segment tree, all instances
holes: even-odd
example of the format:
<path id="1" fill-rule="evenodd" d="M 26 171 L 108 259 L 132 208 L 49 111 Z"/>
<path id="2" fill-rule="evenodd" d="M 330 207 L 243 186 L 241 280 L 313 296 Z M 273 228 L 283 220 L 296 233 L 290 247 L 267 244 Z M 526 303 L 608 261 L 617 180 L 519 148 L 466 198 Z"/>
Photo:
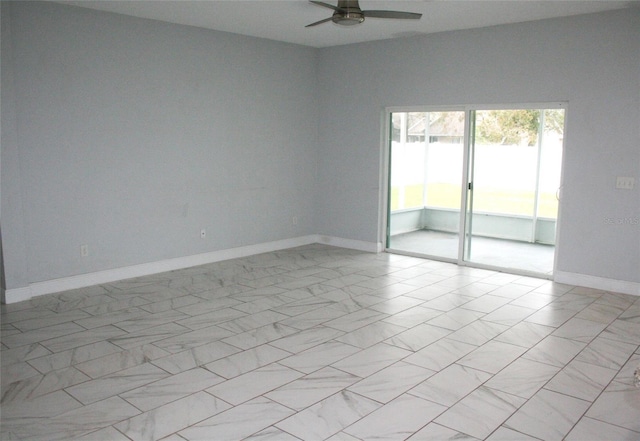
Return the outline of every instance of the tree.
<path id="1" fill-rule="evenodd" d="M 535 145 L 538 135 L 540 119 L 539 117 L 540 111 L 536 109 L 516 109 L 512 110 L 501 110 L 479 111 L 476 114 L 476 139 L 478 142 L 507 144 L 518 144 Z"/>
<path id="2" fill-rule="evenodd" d="M 545 124 L 544 128 L 545 132 L 554 132 L 562 135 L 564 131 L 564 118 L 565 114 L 564 109 L 546 109 L 544 117 Z"/>

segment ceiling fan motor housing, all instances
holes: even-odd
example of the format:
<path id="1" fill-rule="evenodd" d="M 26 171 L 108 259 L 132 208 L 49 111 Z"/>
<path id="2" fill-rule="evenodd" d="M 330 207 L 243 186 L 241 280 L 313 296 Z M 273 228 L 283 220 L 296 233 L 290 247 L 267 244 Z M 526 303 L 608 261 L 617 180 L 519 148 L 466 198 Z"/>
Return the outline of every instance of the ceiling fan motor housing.
<path id="1" fill-rule="evenodd" d="M 332 17 L 332 21 L 337 24 L 342 25 L 354 25 L 362 23 L 365 19 L 364 14 L 360 11 L 346 10 L 348 11 L 344 13 L 340 12 L 335 12 Z"/>
<path id="2" fill-rule="evenodd" d="M 342 10 L 334 12 L 332 19 L 333 22 L 340 25 L 344 25 L 348 26 L 362 23 L 366 19 L 360 8 L 359 4 L 357 0 L 339 0 L 337 7 Z"/>

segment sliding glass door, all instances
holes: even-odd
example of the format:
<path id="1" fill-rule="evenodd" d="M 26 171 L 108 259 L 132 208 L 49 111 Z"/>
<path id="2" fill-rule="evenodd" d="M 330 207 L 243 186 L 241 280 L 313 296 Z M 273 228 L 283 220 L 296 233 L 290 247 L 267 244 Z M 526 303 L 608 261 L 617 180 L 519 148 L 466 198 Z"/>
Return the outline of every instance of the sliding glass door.
<path id="1" fill-rule="evenodd" d="M 558 201 L 555 197 L 560 185 L 560 170 L 564 113 L 563 109 L 499 109 L 495 110 L 475 110 L 470 113 L 471 123 L 468 190 L 468 201 L 465 260 L 498 267 L 516 269 L 545 274 L 552 274 Z"/>
<path id="2" fill-rule="evenodd" d="M 453 260 L 457 260 L 459 245 L 461 193 L 464 145 L 465 111 L 426 111 L 422 112 L 397 112 L 391 114 L 390 161 L 391 165 L 389 199 L 390 212 L 388 226 L 388 248 Z"/>
<path id="3" fill-rule="evenodd" d="M 523 107 L 508 109 L 477 109 L 412 112 L 390 112 L 390 127 L 389 207 L 387 219 L 387 246 L 389 250 L 494 268 L 507 269 L 540 275 L 551 275 L 553 270 L 555 238 L 564 126 L 564 109 Z"/>

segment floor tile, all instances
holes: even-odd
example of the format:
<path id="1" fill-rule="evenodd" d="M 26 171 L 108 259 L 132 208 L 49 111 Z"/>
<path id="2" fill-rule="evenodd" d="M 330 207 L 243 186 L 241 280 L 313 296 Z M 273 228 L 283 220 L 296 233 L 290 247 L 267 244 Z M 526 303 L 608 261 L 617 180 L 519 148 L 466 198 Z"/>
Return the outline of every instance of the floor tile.
<path id="1" fill-rule="evenodd" d="M 384 322 L 406 327 L 411 328 L 415 326 L 426 322 L 442 314 L 441 311 L 434 310 L 420 306 L 416 306 L 397 313 L 387 318 L 383 319 Z"/>
<path id="2" fill-rule="evenodd" d="M 507 304 L 495 310 L 483 317 L 483 320 L 509 326 L 513 326 L 526 318 L 535 312 L 535 309 L 522 307 L 510 304 Z"/>
<path id="3" fill-rule="evenodd" d="M 236 441 L 254 434 L 293 414 L 294 411 L 270 400 L 260 397 L 208 418 L 177 433 L 188 441 Z"/>
<path id="4" fill-rule="evenodd" d="M 388 314 L 395 314 L 420 305 L 425 302 L 421 300 L 410 297 L 406 297 L 401 295 L 386 301 L 381 302 L 371 306 L 370 308 L 377 311 Z"/>
<path id="5" fill-rule="evenodd" d="M 456 331 L 473 322 L 486 315 L 476 311 L 467 310 L 460 308 L 440 314 L 434 318 L 427 321 L 428 324 L 453 331 Z"/>
<path id="6" fill-rule="evenodd" d="M 153 345 L 172 353 L 176 353 L 198 347 L 212 341 L 220 340 L 233 335 L 233 332 L 216 326 L 209 326 L 211 327 L 202 328 L 196 331 L 186 332 L 177 332 L 177 334 L 167 338 L 157 339 L 154 336 Z M 115 344 L 119 344 L 116 340 Z"/>
<path id="7" fill-rule="evenodd" d="M 548 441 L 562 440 L 589 407 L 590 403 L 586 401 L 543 389 L 536 394 L 505 423 L 505 427 Z"/>
<path id="8" fill-rule="evenodd" d="M 525 321 L 542 325 L 555 327 L 559 327 L 573 317 L 578 311 L 569 308 L 565 309 L 559 307 L 553 306 L 553 303 L 550 303 L 525 319 Z"/>
<path id="9" fill-rule="evenodd" d="M 262 345 L 257 347 L 231 355 L 205 365 L 207 369 L 227 379 L 233 378 L 290 356 L 289 352 L 267 345 Z"/>
<path id="10" fill-rule="evenodd" d="M 38 343 L 35 343 L 30 345 L 20 346 L 13 349 L 7 349 L 3 350 L 0 359 L 0 366 L 2 367 L 17 363 L 26 362 L 35 359 L 42 358 L 51 354 L 51 351 L 45 348 Z M 39 371 L 46 374 L 47 370 L 43 371 Z M 33 366 L 33 362 L 29 364 Z M 68 366 L 62 366 L 60 367 L 69 367 Z"/>
<path id="11" fill-rule="evenodd" d="M 479 346 L 491 340 L 508 329 L 508 326 L 480 320 L 478 320 L 448 335 L 449 339 L 455 340 Z"/>
<path id="12" fill-rule="evenodd" d="M 462 365 L 494 374 L 498 373 L 502 369 L 516 359 L 527 350 L 524 348 L 506 343 L 495 341 L 490 341 L 458 360 L 458 364 Z"/>
<path id="13" fill-rule="evenodd" d="M 25 380 L 34 376 L 41 377 L 38 371 L 25 362 L 18 362 L 20 363 L 15 363 L 2 367 L 2 376 L 0 385 L 1 385 L 3 390 L 7 385 Z"/>
<path id="14" fill-rule="evenodd" d="M 459 288 L 454 291 L 455 293 L 475 297 L 479 297 L 497 289 L 499 285 L 492 284 L 480 282 L 475 282 L 470 284 L 463 287 Z"/>
<path id="15" fill-rule="evenodd" d="M 255 314 L 247 315 L 243 315 L 242 317 L 231 320 L 225 321 L 217 325 L 219 327 L 226 330 L 231 331 L 231 333 L 236 334 L 256 329 L 282 320 L 288 318 L 288 315 L 283 314 L 269 310 L 267 310 Z"/>
<path id="16" fill-rule="evenodd" d="M 430 345 L 410 355 L 404 359 L 407 362 L 421 366 L 434 371 L 440 371 L 450 365 L 477 348 L 477 346 L 471 344 L 449 339 L 445 337 Z"/>
<path id="17" fill-rule="evenodd" d="M 555 328 L 528 322 L 521 322 L 494 338 L 495 340 L 520 346 L 527 348 L 531 348 L 553 332 Z"/>
<path id="18" fill-rule="evenodd" d="M 640 432 L 640 400 L 637 399 L 640 394 L 639 389 L 630 384 L 625 384 L 614 380 L 603 392 L 593 404 L 586 415 L 591 418 L 631 430 L 631 431 Z"/>
<path id="19" fill-rule="evenodd" d="M 142 365 L 120 371 L 116 373 L 73 386 L 66 389 L 68 393 L 79 401 L 84 404 L 91 404 L 143 385 L 148 384 L 167 377 L 169 374 L 161 369 L 148 363 Z"/>
<path id="20" fill-rule="evenodd" d="M 299 439 L 277 428 L 272 426 L 267 428 L 244 439 L 244 441 L 299 441 Z"/>
<path id="21" fill-rule="evenodd" d="M 480 439 L 486 438 L 516 411 L 526 401 L 521 398 L 485 387 L 481 387 L 451 407 L 434 421 L 439 424 Z"/>
<path id="22" fill-rule="evenodd" d="M 366 348 L 385 340 L 390 341 L 395 336 L 405 332 L 407 328 L 401 326 L 395 325 L 381 321 L 377 321 L 336 338 L 335 340 L 361 348 Z"/>
<path id="23" fill-rule="evenodd" d="M 413 284 L 416 289 L 406 294 L 406 296 L 426 301 L 433 300 L 447 293 L 451 292 L 451 289 L 443 286 L 431 285 L 433 283 L 444 279 L 446 277 L 440 276 L 434 276 L 428 275 L 429 277 L 418 278 L 407 281 L 404 282 Z M 423 302 L 422 306 L 426 306 Z"/>
<path id="24" fill-rule="evenodd" d="M 73 438 L 73 441 L 103 441 L 107 440 L 112 441 L 130 441 L 130 439 L 111 426 L 106 428 L 95 431 L 81 436 L 77 438 Z"/>
<path id="25" fill-rule="evenodd" d="M 281 321 L 280 324 L 300 330 L 309 329 L 320 325 L 343 316 L 347 314 L 347 312 L 334 308 L 329 307 L 325 308 L 321 308 L 286 319 Z"/>
<path id="26" fill-rule="evenodd" d="M 124 321 L 149 316 L 148 312 L 136 307 L 129 308 L 116 311 L 95 316 L 74 320 L 75 323 L 87 329 L 93 329 L 99 327 L 118 323 Z"/>
<path id="27" fill-rule="evenodd" d="M 420 324 L 408 330 L 403 331 L 385 340 L 386 343 L 415 352 L 446 336 L 452 332 L 449 330 L 428 324 Z"/>
<path id="28" fill-rule="evenodd" d="M 395 399 L 384 406 L 374 411 L 343 431 L 360 439 L 371 439 L 392 441 L 399 440 L 404 440 L 423 427 L 440 414 L 446 410 L 446 406 L 441 405 L 406 394 Z"/>
<path id="29" fill-rule="evenodd" d="M 298 333 L 298 329 L 279 323 L 273 323 L 222 339 L 223 343 L 245 350 L 255 347 Z"/>
<path id="30" fill-rule="evenodd" d="M 224 381 L 224 379 L 202 368 L 195 368 L 134 389 L 119 394 L 119 396 L 134 406 L 142 411 L 147 411 L 213 386 Z"/>
<path id="31" fill-rule="evenodd" d="M 555 300 L 555 296 L 541 293 L 539 292 L 529 292 L 517 298 L 510 303 L 511 305 L 528 308 L 538 309 L 547 305 Z"/>
<path id="32" fill-rule="evenodd" d="M 310 373 L 320 369 L 325 366 L 331 365 L 362 350 L 357 347 L 336 341 L 329 341 L 283 359 L 279 363 L 305 373 Z"/>
<path id="33" fill-rule="evenodd" d="M 247 314 L 235 308 L 221 308 L 205 313 L 195 314 L 195 310 L 193 313 L 195 315 L 180 320 L 176 320 L 175 323 L 186 327 L 192 330 L 196 330 L 208 327 L 214 325 L 221 325 L 234 320 L 247 316 Z M 196 311 L 201 304 L 191 305 Z"/>
<path id="34" fill-rule="evenodd" d="M 605 329 L 607 325 L 589 320 L 582 319 L 575 317 L 565 323 L 552 333 L 554 336 L 566 338 L 587 343 L 591 341 Z"/>
<path id="35" fill-rule="evenodd" d="M 496 431 L 491 434 L 485 441 L 539 441 L 539 439 L 530 436 L 520 432 L 515 431 L 511 429 L 504 427 L 499 427 Z"/>
<path id="36" fill-rule="evenodd" d="M 31 345 L 35 343 L 40 343 L 45 347 L 53 352 L 57 352 L 60 350 L 52 350 L 48 348 L 48 344 L 43 344 L 49 340 L 61 336 L 78 333 L 86 329 L 72 322 L 65 322 L 67 323 L 58 324 L 12 335 L 3 338 L 3 344 L 10 348 L 13 348 L 26 345 Z M 122 334 L 124 332 L 120 331 L 118 332 Z M 116 333 L 119 330 L 115 329 Z"/>
<path id="37" fill-rule="evenodd" d="M 536 345 L 524 354 L 523 358 L 532 360 L 557 366 L 564 366 L 574 358 L 586 345 L 585 343 L 553 336 L 549 336 Z"/>
<path id="38" fill-rule="evenodd" d="M 460 294 L 456 294 L 448 293 L 437 297 L 432 300 L 427 301 L 422 304 L 422 306 L 432 309 L 441 311 L 446 312 L 453 310 L 462 305 L 475 299 L 474 297 L 470 296 L 465 296 Z"/>
<path id="39" fill-rule="evenodd" d="M 635 372 L 640 366 L 640 345 L 638 349 L 618 371 L 617 375 L 615 376 L 614 381 L 627 385 L 634 385 L 635 379 Z"/>
<path id="40" fill-rule="evenodd" d="M 110 338 L 109 341 L 122 349 L 126 350 L 149 344 L 185 333 L 190 332 L 190 329 L 175 323 L 168 323 L 163 325 L 147 328 L 142 330 L 121 335 Z"/>
<path id="41" fill-rule="evenodd" d="M 433 375 L 435 372 L 418 366 L 407 363 L 401 361 L 377 372 L 347 388 L 351 391 L 382 403 L 386 403 L 397 397 Z"/>
<path id="42" fill-rule="evenodd" d="M 418 397 L 438 403 L 447 406 L 451 406 L 483 384 L 491 375 L 487 373 L 457 364 L 452 364 L 411 389 L 409 393 Z"/>
<path id="43" fill-rule="evenodd" d="M 42 418 L 46 419 L 68 411 L 82 407 L 81 403 L 73 398 L 68 394 L 61 390 L 30 399 L 12 400 L 2 404 L 2 425 L 11 424 L 11 420 L 23 420 L 27 423 Z"/>
<path id="44" fill-rule="evenodd" d="M 42 373 L 46 373 L 51 371 L 76 365 L 103 357 L 109 355 L 115 354 L 119 352 L 120 348 L 106 341 L 101 341 L 92 344 L 81 346 L 65 351 L 56 353 L 29 360 L 29 364 L 37 369 Z"/>
<path id="45" fill-rule="evenodd" d="M 13 326 L 24 332 L 66 323 L 73 322 L 86 328 L 82 323 L 82 319 L 89 318 L 91 325 L 99 320 L 88 313 L 81 310 L 74 310 L 66 312 L 53 314 L 47 316 L 14 322 Z"/>
<path id="46" fill-rule="evenodd" d="M 551 379 L 545 387 L 546 389 L 565 394 L 588 401 L 592 401 L 596 399 L 617 373 L 617 370 L 590 364 L 575 360 L 573 360 Z"/>
<path id="47" fill-rule="evenodd" d="M 16 400 L 23 401 L 35 398 L 90 380 L 89 377 L 73 367 L 51 371 L 43 375 L 35 375 L 19 381 L 2 385 L 2 405 L 6 404 Z"/>
<path id="48" fill-rule="evenodd" d="M 400 348 L 382 343 L 379 343 L 343 359 L 332 364 L 333 367 L 340 369 L 362 378 L 372 374 L 402 359 L 411 354 L 411 352 Z"/>
<path id="49" fill-rule="evenodd" d="M 407 439 L 410 441 L 432 441 L 436 440 L 441 441 L 476 441 L 478 439 L 469 435 L 461 433 L 435 423 L 430 423 Z"/>
<path id="50" fill-rule="evenodd" d="M 594 439 L 603 440 L 607 439 L 616 440 L 626 440 L 630 441 L 640 439 L 640 431 L 633 431 L 617 426 L 590 418 L 582 418 L 565 438 L 566 441 L 583 441 L 589 439 Z"/>
<path id="51" fill-rule="evenodd" d="M 330 367 L 326 367 L 277 388 L 265 394 L 264 396 L 276 402 L 298 411 L 310 406 L 350 386 L 361 379 L 353 375 Z"/>
<path id="52" fill-rule="evenodd" d="M 170 310 L 152 314 L 134 319 L 122 321 L 118 323 L 118 327 L 130 334 L 142 331 L 146 329 L 156 327 L 184 319 L 189 318 L 189 315 L 176 310 Z"/>
<path id="53" fill-rule="evenodd" d="M 609 324 L 619 317 L 625 310 L 624 308 L 613 305 L 597 303 L 597 302 L 590 305 L 578 313 L 575 317 L 600 323 Z"/>
<path id="54" fill-rule="evenodd" d="M 525 285 L 521 285 L 513 283 L 507 283 L 494 290 L 490 292 L 491 295 L 496 296 L 508 298 L 514 300 L 519 299 L 528 293 L 531 292 L 532 288 Z M 492 283 L 492 279 L 488 277 L 488 279 L 483 280 L 488 283 Z M 517 306 L 523 306 L 522 304 Z"/>
<path id="55" fill-rule="evenodd" d="M 636 323 L 635 321 L 628 319 L 618 319 L 613 322 L 602 332 L 601 336 L 609 339 L 632 344 L 637 344 L 638 340 L 638 336 L 640 333 L 640 323 Z"/>
<path id="56" fill-rule="evenodd" d="M 490 313 L 505 305 L 511 301 L 512 299 L 488 294 L 483 296 L 482 296 L 468 302 L 463 305 L 462 308 L 484 313 Z"/>
<path id="57" fill-rule="evenodd" d="M 133 417 L 115 425 L 115 427 L 130 438 L 138 441 L 153 440 L 158 440 L 171 434 L 186 428 L 231 408 L 229 404 L 204 392 L 199 392 L 166 404 Z"/>
<path id="58" fill-rule="evenodd" d="M 379 408 L 381 404 L 369 399 L 347 391 L 342 391 L 276 424 L 277 427 L 305 441 L 313 441 L 325 439 L 347 427 L 358 420 Z"/>
<path id="59" fill-rule="evenodd" d="M 324 323 L 325 326 L 331 328 L 346 332 L 351 332 L 355 330 L 388 317 L 388 314 L 370 309 L 363 309 L 349 314 L 348 314 Z"/>
<path id="60" fill-rule="evenodd" d="M 294 353 L 298 353 L 318 345 L 341 336 L 345 333 L 328 327 L 321 326 L 319 327 L 313 328 L 301 331 L 298 333 L 285 337 L 270 343 L 270 345 Z"/>
<path id="61" fill-rule="evenodd" d="M 153 364 L 173 374 L 187 371 L 194 368 L 203 366 L 216 360 L 222 359 L 236 353 L 242 351 L 238 348 L 230 345 L 221 341 L 215 341 L 191 349 L 162 357 L 148 357 Z M 168 355 L 167 352 L 157 348 L 157 351 L 161 351 Z M 139 348 L 135 348 L 130 351 L 134 351 Z"/>
<path id="62" fill-rule="evenodd" d="M 597 337 L 588 344 L 578 355 L 575 359 L 588 363 L 612 369 L 620 369 L 625 363 L 636 348 L 637 345 L 612 340 L 602 337 Z"/>
<path id="63" fill-rule="evenodd" d="M 326 440 L 327 441 L 362 441 L 357 438 L 344 432 L 338 432 Z M 294 438 L 297 440 L 300 438 Z"/>
<path id="64" fill-rule="evenodd" d="M 191 295 L 185 295 L 187 296 L 177 297 L 162 301 L 146 303 L 138 306 L 139 308 L 148 312 L 152 314 L 155 314 L 172 310 L 202 302 L 201 298 Z"/>
<path id="65" fill-rule="evenodd" d="M 207 389 L 207 392 L 232 404 L 237 405 L 257 397 L 295 380 L 301 377 L 304 374 L 276 363 L 273 363 L 229 380 Z"/>
<path id="66" fill-rule="evenodd" d="M 3 436 L 15 436 L 15 439 L 23 439 L 49 441 L 64 441 L 87 435 L 97 429 L 104 429 L 118 422 L 136 415 L 139 411 L 118 397 L 113 397 L 106 400 L 73 409 L 41 421 L 30 418 L 26 421 L 12 421 L 8 424 L 3 421 Z M 3 408 L 3 419 L 5 417 Z"/>
<path id="67" fill-rule="evenodd" d="M 495 375 L 485 383 L 487 387 L 524 398 L 530 398 L 542 388 L 560 369 L 560 367 L 521 358 L 520 358 Z"/>

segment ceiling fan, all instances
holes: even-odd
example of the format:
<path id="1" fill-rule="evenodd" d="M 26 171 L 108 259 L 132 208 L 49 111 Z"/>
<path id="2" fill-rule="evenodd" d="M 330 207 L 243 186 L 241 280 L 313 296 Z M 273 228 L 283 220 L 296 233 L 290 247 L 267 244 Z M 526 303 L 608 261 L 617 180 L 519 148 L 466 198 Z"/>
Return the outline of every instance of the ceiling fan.
<path id="1" fill-rule="evenodd" d="M 423 14 L 417 13 L 396 11 L 380 10 L 367 10 L 363 11 L 359 6 L 358 0 L 339 0 L 337 6 L 334 6 L 325 2 L 310 0 L 311 3 L 327 8 L 332 9 L 334 12 L 331 17 L 310 24 L 305 27 L 312 27 L 326 22 L 331 21 L 339 25 L 348 26 L 362 23 L 366 17 L 389 19 L 420 19 Z"/>

